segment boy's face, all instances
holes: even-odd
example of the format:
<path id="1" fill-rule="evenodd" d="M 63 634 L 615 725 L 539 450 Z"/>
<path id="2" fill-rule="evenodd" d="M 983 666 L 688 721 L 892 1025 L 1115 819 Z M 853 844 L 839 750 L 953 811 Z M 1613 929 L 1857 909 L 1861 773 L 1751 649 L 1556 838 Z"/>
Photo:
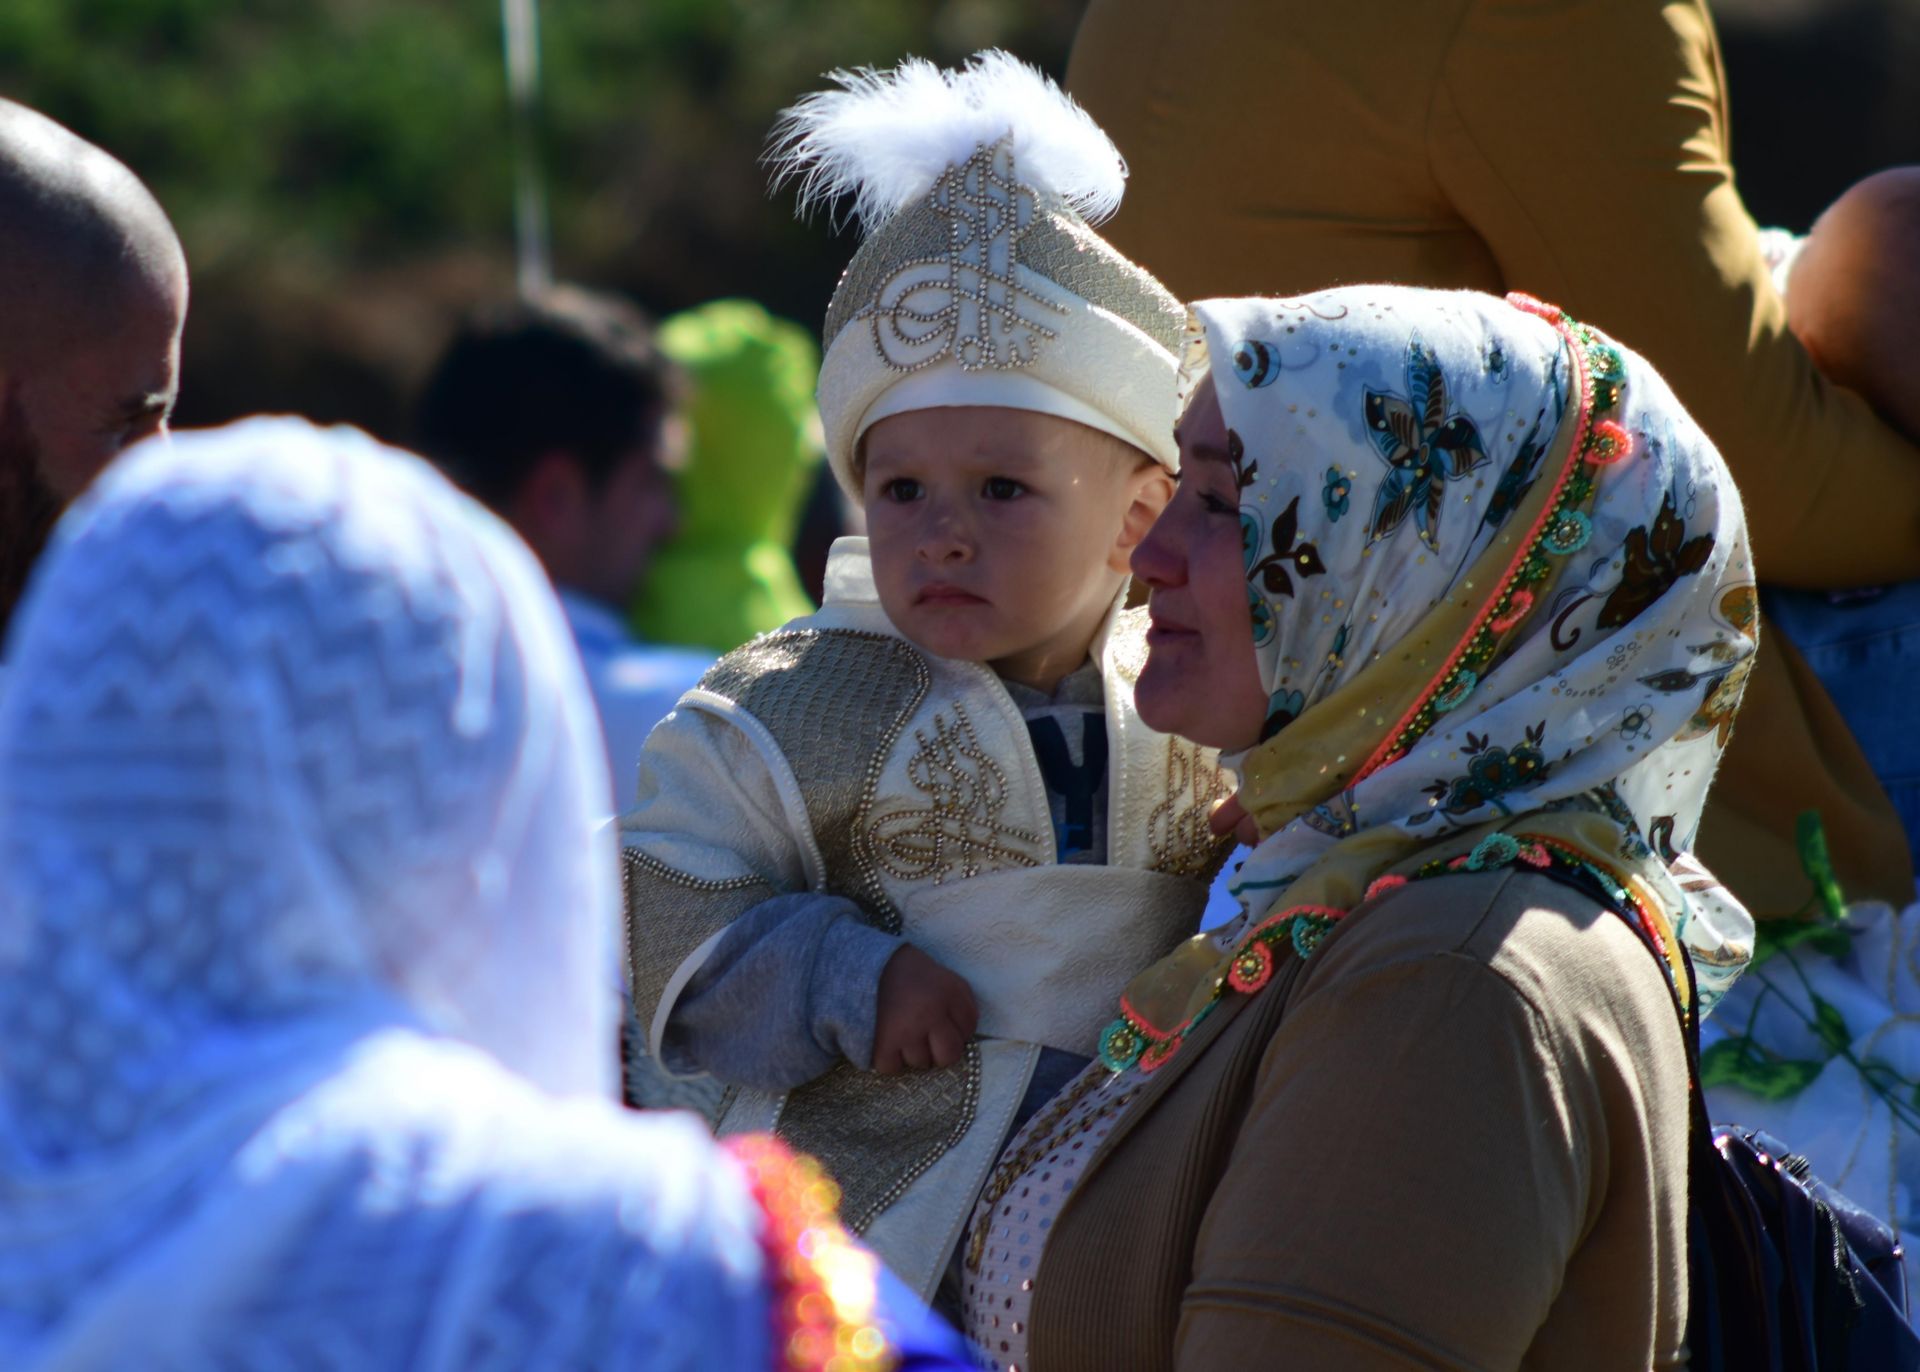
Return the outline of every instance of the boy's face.
<path id="1" fill-rule="evenodd" d="M 952 407 L 910 412 L 883 419 L 864 435 L 863 493 L 874 572 L 882 605 L 894 625 L 912 641 L 938 656 L 988 663 L 1007 678 L 1047 688 L 1080 665 L 1125 575 L 1128 556 L 1171 493 L 1171 479 L 1137 450 L 1110 436 L 1057 417 L 1001 407 Z"/>

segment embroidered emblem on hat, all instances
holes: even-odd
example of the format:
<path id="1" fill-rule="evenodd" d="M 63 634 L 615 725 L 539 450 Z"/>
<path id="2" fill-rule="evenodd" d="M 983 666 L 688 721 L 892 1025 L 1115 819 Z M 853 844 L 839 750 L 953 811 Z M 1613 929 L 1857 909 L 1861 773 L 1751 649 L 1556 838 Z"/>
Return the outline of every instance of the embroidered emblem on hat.
<path id="1" fill-rule="evenodd" d="M 1010 137 L 982 146 L 966 162 L 947 168 L 930 191 L 927 203 L 947 220 L 948 246 L 944 256 L 909 261 L 883 283 L 875 300 L 855 316 L 870 320 L 880 357 L 894 371 L 916 371 L 951 356 L 963 370 L 1010 369 L 1029 366 L 1043 345 L 1059 336 L 1038 315 L 1066 316 L 1068 304 L 1041 296 L 1016 279 L 1016 245 L 1034 222 L 1037 206 L 1035 191 L 1017 180 Z"/>

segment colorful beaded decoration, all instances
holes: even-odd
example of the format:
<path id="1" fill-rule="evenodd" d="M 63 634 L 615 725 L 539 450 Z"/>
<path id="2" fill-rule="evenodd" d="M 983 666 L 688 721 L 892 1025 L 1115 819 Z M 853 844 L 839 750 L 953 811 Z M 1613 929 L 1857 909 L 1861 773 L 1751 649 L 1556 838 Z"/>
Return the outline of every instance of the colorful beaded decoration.
<path id="1" fill-rule="evenodd" d="M 1581 510 L 1596 490 L 1588 470 L 1620 461 L 1632 451 L 1631 435 L 1609 415 L 1619 407 L 1626 382 L 1625 358 L 1614 345 L 1588 327 L 1571 321 L 1557 308 L 1515 292 L 1507 297 L 1509 303 L 1548 322 L 1560 333 L 1572 359 L 1581 401 L 1570 450 L 1577 456 L 1560 471 L 1545 507 L 1501 580 L 1498 593 L 1490 599 L 1455 652 L 1416 699 L 1415 704 L 1354 776 L 1355 783 L 1403 756 L 1446 713 L 1462 704 L 1497 655 L 1502 640 L 1525 620 L 1539 599 L 1534 589 L 1552 578 L 1554 557 L 1566 557 L 1586 546 L 1592 535 L 1591 519 Z"/>
<path id="2" fill-rule="evenodd" d="M 875 1319 L 877 1261 L 853 1242 L 836 1218 L 839 1189 L 813 1158 L 795 1154 L 769 1136 L 742 1136 L 721 1145 L 743 1168 L 766 1221 L 760 1241 L 771 1280 L 776 1366 L 796 1372 L 878 1372 L 895 1364 L 894 1350 Z"/>
<path id="3" fill-rule="evenodd" d="M 1495 832 L 1482 839 L 1469 854 L 1448 859 L 1436 859 L 1409 874 L 1410 881 L 1456 873 L 1489 871 L 1517 863 L 1542 871 L 1573 877 L 1606 904 L 1618 910 L 1645 933 L 1658 952 L 1679 1002 L 1688 1009 L 1689 984 L 1684 960 L 1687 956 L 1658 912 L 1642 903 L 1616 875 L 1567 845 L 1550 837 L 1520 833 Z"/>
<path id="4" fill-rule="evenodd" d="M 1137 1065 L 1142 1072 L 1150 1073 L 1170 1059 L 1186 1036 L 1202 1022 L 1220 1002 L 1228 988 L 1242 994 L 1253 995 L 1269 983 L 1278 964 L 1277 951 L 1289 948 L 1302 959 L 1309 958 L 1346 911 L 1335 908 L 1302 906 L 1264 920 L 1242 939 L 1229 960 L 1227 973 L 1205 1005 L 1184 1024 L 1167 1034 L 1155 1031 L 1123 998 L 1121 1017 L 1110 1024 L 1100 1038 L 1098 1058 L 1111 1072 L 1123 1072 Z"/>
<path id="5" fill-rule="evenodd" d="M 1410 873 L 1382 875 L 1367 888 L 1365 900 L 1375 900 L 1416 881 L 1454 874 L 1491 871 L 1517 863 L 1542 872 L 1576 876 L 1581 884 L 1647 932 L 1662 957 L 1669 979 L 1684 1005 L 1688 996 L 1684 953 L 1658 913 L 1643 905 L 1614 874 L 1550 837 L 1496 831 L 1484 837 L 1468 854 L 1435 859 Z M 1113 1073 L 1124 1072 L 1136 1064 L 1149 1073 L 1172 1056 L 1182 1042 L 1221 1001 L 1226 988 L 1250 996 L 1270 982 L 1276 966 L 1272 945 L 1286 940 L 1305 961 L 1345 912 L 1325 908 L 1296 910 L 1263 922 L 1233 953 L 1225 979 L 1205 1008 L 1187 1023 L 1166 1034 L 1157 1034 L 1123 1003 L 1123 1016 L 1108 1027 L 1100 1042 L 1099 1060 Z"/>

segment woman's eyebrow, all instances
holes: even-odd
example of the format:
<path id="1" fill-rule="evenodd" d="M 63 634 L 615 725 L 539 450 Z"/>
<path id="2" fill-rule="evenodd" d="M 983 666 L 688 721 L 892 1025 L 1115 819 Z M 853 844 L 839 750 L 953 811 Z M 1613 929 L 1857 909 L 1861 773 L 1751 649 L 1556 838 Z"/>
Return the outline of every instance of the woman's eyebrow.
<path id="1" fill-rule="evenodd" d="M 1200 443 L 1193 447 L 1188 455 L 1196 459 L 1230 464 L 1231 459 L 1224 447 L 1214 443 Z M 1187 447 L 1182 435 L 1182 426 L 1176 422 L 1172 435 L 1176 446 L 1186 453 Z"/>
<path id="2" fill-rule="evenodd" d="M 1190 449 L 1182 448 L 1186 457 L 1195 460 L 1216 462 L 1230 465 L 1231 457 L 1225 448 L 1216 444 L 1206 443 L 1194 446 Z M 1176 442 L 1178 442 L 1178 435 L 1176 431 Z"/>

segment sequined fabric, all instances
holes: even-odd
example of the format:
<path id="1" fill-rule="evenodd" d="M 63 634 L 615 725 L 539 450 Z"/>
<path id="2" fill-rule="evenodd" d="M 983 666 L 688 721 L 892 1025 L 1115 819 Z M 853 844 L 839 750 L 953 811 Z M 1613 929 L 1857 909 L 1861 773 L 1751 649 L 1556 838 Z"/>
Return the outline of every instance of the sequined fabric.
<path id="1" fill-rule="evenodd" d="M 651 1006 L 658 1005 L 670 980 L 692 950 L 732 924 L 742 913 L 777 894 L 769 883 L 757 878 L 703 879 L 672 868 L 641 851 L 629 848 L 622 852 L 623 883 L 632 1003 Z M 647 1041 L 644 1025 L 640 1042 Z"/>
<path id="2" fill-rule="evenodd" d="M 981 1372 L 1027 1372 L 1027 1343 L 1031 1306 L 1044 1248 L 1057 1215 L 1085 1172 L 1085 1166 L 1137 1096 L 1144 1081 L 1137 1072 L 1116 1076 L 1096 1062 L 1061 1092 L 1064 1098 L 1084 1084 L 1086 1089 L 1063 1114 L 1043 1109 L 1010 1143 L 1004 1157 L 1015 1162 L 1022 1153 L 1032 1153 L 1033 1162 L 1009 1176 L 997 1176 L 974 1214 L 968 1237 L 980 1252 L 979 1269 L 963 1268 L 964 1329 Z"/>
<path id="3" fill-rule="evenodd" d="M 862 245 L 843 272 L 827 311 L 822 339 L 824 349 L 867 308 L 877 300 L 886 281 L 904 266 L 933 264 L 943 261 L 949 246 L 948 218 L 928 200 L 896 215 L 883 231 Z"/>
<path id="4" fill-rule="evenodd" d="M 831 893 L 852 898 L 878 928 L 897 934 L 901 919 L 883 890 L 866 823 L 880 773 L 897 737 L 930 688 L 931 672 L 919 651 L 902 639 L 875 631 L 804 629 L 770 634 L 724 657 L 702 681 L 702 688 L 737 702 L 768 729 L 797 776 L 806 779 L 804 796 L 811 827 L 821 846 Z"/>
<path id="5" fill-rule="evenodd" d="M 1108 870 L 1061 882 L 1045 780 L 1016 699 L 980 665 L 934 660 L 886 631 L 864 544 L 836 546 L 821 616 L 751 643 L 722 661 L 650 746 L 673 783 L 623 823 L 627 841 L 674 866 L 720 878 L 761 871 L 776 888 L 852 897 L 878 927 L 934 937 L 937 928 L 955 936 L 957 969 L 969 958 L 1007 987 L 1041 985 L 1049 967 L 1097 974 L 1112 988 L 1192 925 L 1204 887 L 1146 871 L 1155 860 L 1178 862 L 1184 815 L 1198 805 L 1216 774 L 1211 756 L 1169 780 L 1169 739 L 1140 724 L 1112 663 L 1140 643 L 1143 615 L 1128 612 L 1100 641 L 1100 667 L 1089 667 L 1073 704 L 1113 750 L 1100 796 L 1120 819 L 1104 831 Z M 1030 1065 L 988 1043 L 977 1065 L 896 1080 L 830 1070 L 792 1091 L 742 1091 L 720 1126 L 724 1135 L 759 1128 L 820 1159 L 846 1191 L 846 1218 L 918 1289 L 965 1220 L 1024 1091 Z M 1073 954 L 1075 921 L 1040 921 L 1026 912 L 1054 908 L 1034 893 L 1056 889 L 1108 922 L 1096 948 Z M 1007 921 L 1007 936 L 963 933 Z M 1139 958 L 1112 959 L 1112 948 L 1139 945 Z M 1047 1007 L 1041 997 L 1020 995 L 1004 1003 Z M 1071 1016 L 1033 1019 L 1032 1025 L 1068 1026 Z M 1070 1029 L 1088 1044 L 1097 1023 Z M 702 847 L 715 853 L 709 865 L 695 867 Z M 980 901 L 979 920 L 960 913 Z"/>
<path id="6" fill-rule="evenodd" d="M 829 1164 L 842 1191 L 843 1214 L 850 1228 L 861 1231 L 967 1133 L 978 1107 L 981 1073 L 979 1049 L 971 1043 L 963 1060 L 948 1068 L 883 1077 L 845 1064 L 788 1095 L 774 1132 L 782 1141 Z"/>
<path id="7" fill-rule="evenodd" d="M 1182 351 L 1187 313 L 1156 279 L 1126 259 L 1073 213 L 1056 211 L 1043 214 L 1017 245 L 1014 260 L 1128 322 L 1176 356 Z"/>

